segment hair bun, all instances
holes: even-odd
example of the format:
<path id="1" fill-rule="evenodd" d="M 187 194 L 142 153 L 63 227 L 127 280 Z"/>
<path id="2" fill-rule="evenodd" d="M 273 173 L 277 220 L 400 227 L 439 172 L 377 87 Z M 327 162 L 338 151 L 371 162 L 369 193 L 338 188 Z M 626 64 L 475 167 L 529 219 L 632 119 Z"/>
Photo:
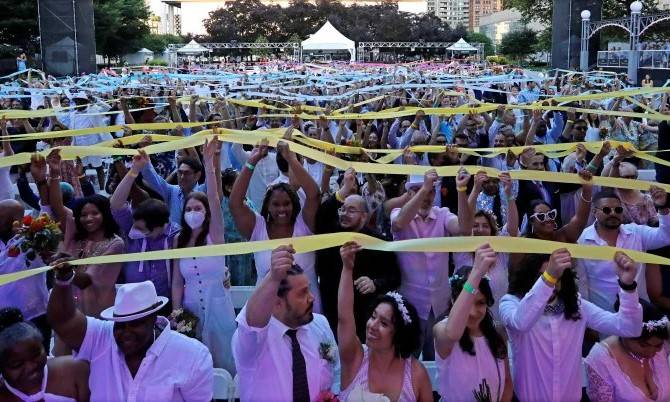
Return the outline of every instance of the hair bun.
<path id="1" fill-rule="evenodd" d="M 24 321 L 24 318 L 20 310 L 16 308 L 4 308 L 0 310 L 0 332 L 9 327 L 13 325 Z"/>

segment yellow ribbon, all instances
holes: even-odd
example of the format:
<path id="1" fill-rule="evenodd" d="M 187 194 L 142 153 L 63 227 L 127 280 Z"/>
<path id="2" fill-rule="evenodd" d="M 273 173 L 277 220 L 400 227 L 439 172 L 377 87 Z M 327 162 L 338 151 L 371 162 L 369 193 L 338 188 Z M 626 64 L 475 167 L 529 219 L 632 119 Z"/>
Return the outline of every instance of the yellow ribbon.
<path id="1" fill-rule="evenodd" d="M 566 248 L 574 258 L 612 261 L 617 250 L 624 252 L 637 263 L 649 263 L 663 265 L 670 265 L 670 259 L 639 251 L 614 247 L 581 245 L 527 238 L 513 238 L 500 236 L 464 237 L 447 237 L 415 239 L 396 241 L 386 241 L 362 234 L 349 232 L 327 234 L 241 243 L 233 243 L 136 253 L 98 256 L 71 261 L 70 264 L 77 265 L 101 264 L 200 257 L 205 256 L 223 256 L 245 254 L 273 249 L 281 245 L 291 244 L 299 254 L 333 247 L 337 247 L 349 241 L 356 241 L 366 249 L 397 252 L 472 252 L 482 245 L 488 243 L 496 252 L 517 253 L 550 254 L 558 249 Z M 0 286 L 51 270 L 50 265 L 34 269 L 0 275 Z"/>

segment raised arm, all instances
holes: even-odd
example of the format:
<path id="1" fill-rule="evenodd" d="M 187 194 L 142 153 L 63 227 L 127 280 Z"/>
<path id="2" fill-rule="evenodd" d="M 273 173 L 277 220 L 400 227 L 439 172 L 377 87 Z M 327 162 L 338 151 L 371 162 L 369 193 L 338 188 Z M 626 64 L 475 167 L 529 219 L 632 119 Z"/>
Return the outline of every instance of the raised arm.
<path id="1" fill-rule="evenodd" d="M 392 223 L 392 231 L 397 232 L 404 230 L 417 214 L 421 206 L 423 200 L 433 189 L 435 184 L 439 178 L 439 177 L 434 169 L 429 169 L 424 175 L 424 182 L 420 189 L 416 192 L 406 204 L 402 206 L 396 218 Z"/>
<path id="2" fill-rule="evenodd" d="M 216 153 L 220 151 L 222 143 L 215 134 L 211 141 L 207 141 L 203 147 L 204 165 L 206 176 L 208 202 L 210 206 L 210 212 L 211 216 L 209 228 L 209 234 L 211 239 L 214 244 L 225 244 L 224 231 L 224 221 L 220 198 L 218 189 L 221 181 L 221 176 L 216 168 Z"/>
<path id="3" fill-rule="evenodd" d="M 474 211 L 468 201 L 467 190 L 467 185 L 470 179 L 470 175 L 463 169 L 461 169 L 456 178 L 456 184 L 458 195 L 457 205 L 458 209 L 457 213 L 458 219 L 452 218 L 448 223 L 448 230 L 451 235 L 461 235 L 468 236 L 472 234 L 472 230 L 474 219 Z"/>
<path id="4" fill-rule="evenodd" d="M 56 282 L 50 294 L 47 310 L 47 316 L 49 323 L 59 337 L 71 349 L 78 351 L 82 344 L 86 333 L 87 323 L 85 315 L 75 307 L 74 297 L 71 285 L 67 283 L 74 279 L 75 273 L 71 266 L 67 264 L 58 265 L 54 264 L 56 266 L 55 273 Z"/>
<path id="5" fill-rule="evenodd" d="M 139 150 L 138 154 L 133 156 L 133 159 L 131 168 L 125 175 L 119 183 L 113 193 L 110 199 L 110 206 L 112 210 L 118 210 L 123 209 L 137 177 L 147 163 L 150 163 L 149 157 L 143 150 Z"/>
<path id="6" fill-rule="evenodd" d="M 570 221 L 558 230 L 558 232 L 565 236 L 566 242 L 575 243 L 587 225 L 591 208 L 592 194 L 592 173 L 584 168 L 578 174 L 584 182 L 581 189 L 580 198 L 577 204 L 576 213 Z"/>
<path id="7" fill-rule="evenodd" d="M 436 351 L 442 359 L 446 359 L 450 354 L 454 347 L 460 340 L 466 328 L 469 316 L 475 301 L 475 294 L 468 291 L 461 291 L 454 303 L 447 320 L 437 323 L 433 329 Z M 473 266 L 465 284 L 469 284 L 471 288 L 477 290 L 482 279 L 495 264 L 497 260 L 496 253 L 488 244 L 480 246 L 476 251 Z"/>
<path id="8" fill-rule="evenodd" d="M 341 377 L 341 384 L 342 388 L 346 388 L 354 378 L 362 361 L 363 355 L 363 350 L 362 345 L 356 334 L 356 322 L 354 314 L 354 289 L 353 272 L 356 253 L 361 250 L 361 246 L 354 242 L 347 242 L 340 249 L 340 253 L 343 264 L 338 291 L 338 324 L 337 328 L 338 344 L 342 374 Z"/>
<path id="9" fill-rule="evenodd" d="M 255 147 L 248 159 L 244 164 L 238 177 L 235 181 L 230 195 L 229 206 L 236 225 L 241 234 L 246 238 L 250 238 L 254 228 L 256 216 L 252 210 L 248 207 L 244 201 L 255 166 L 260 160 L 267 156 L 268 148 L 268 142 L 264 139 L 259 145 Z"/>

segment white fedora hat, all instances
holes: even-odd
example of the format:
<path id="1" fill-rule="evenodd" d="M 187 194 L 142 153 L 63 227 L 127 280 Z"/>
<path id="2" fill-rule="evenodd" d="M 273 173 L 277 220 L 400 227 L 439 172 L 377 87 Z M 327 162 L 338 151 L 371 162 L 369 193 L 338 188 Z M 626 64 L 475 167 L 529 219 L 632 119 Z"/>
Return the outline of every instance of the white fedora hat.
<path id="1" fill-rule="evenodd" d="M 118 289 L 115 299 L 114 306 L 107 308 L 101 312 L 101 318 L 112 321 L 123 322 L 136 320 L 147 316 L 159 310 L 168 303 L 168 298 L 161 296 L 157 296 L 154 284 L 150 281 L 144 281 L 144 282 L 125 284 Z"/>

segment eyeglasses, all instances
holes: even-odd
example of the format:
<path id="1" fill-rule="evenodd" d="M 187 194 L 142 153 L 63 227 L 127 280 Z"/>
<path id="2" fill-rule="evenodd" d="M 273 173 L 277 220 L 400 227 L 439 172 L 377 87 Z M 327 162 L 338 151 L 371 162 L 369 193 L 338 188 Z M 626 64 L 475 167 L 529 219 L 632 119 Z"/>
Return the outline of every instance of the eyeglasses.
<path id="1" fill-rule="evenodd" d="M 553 209 L 545 213 L 541 212 L 535 213 L 530 216 L 531 219 L 534 218 L 540 222 L 544 222 L 550 220 L 555 220 L 555 219 L 557 215 L 557 209 Z"/>
<path id="2" fill-rule="evenodd" d="M 623 212 L 623 207 L 620 206 L 612 208 L 610 207 L 597 208 L 596 206 L 596 209 L 601 210 L 604 214 L 609 215 L 613 213 L 618 214 L 622 214 Z"/>
<path id="3" fill-rule="evenodd" d="M 338 209 L 339 216 L 340 215 L 351 215 L 357 213 L 362 213 L 363 211 L 352 208 L 346 208 L 342 207 Z"/>

